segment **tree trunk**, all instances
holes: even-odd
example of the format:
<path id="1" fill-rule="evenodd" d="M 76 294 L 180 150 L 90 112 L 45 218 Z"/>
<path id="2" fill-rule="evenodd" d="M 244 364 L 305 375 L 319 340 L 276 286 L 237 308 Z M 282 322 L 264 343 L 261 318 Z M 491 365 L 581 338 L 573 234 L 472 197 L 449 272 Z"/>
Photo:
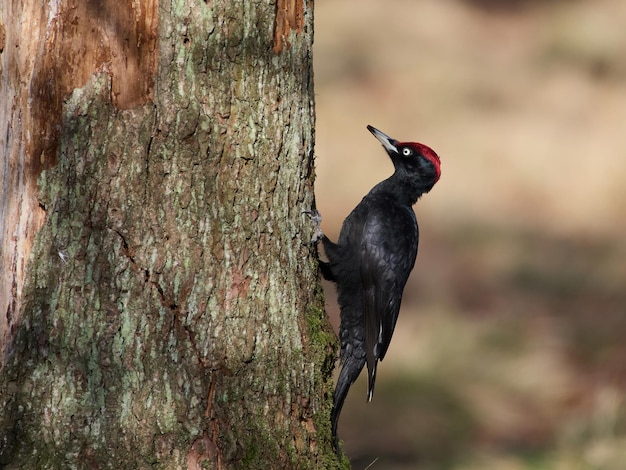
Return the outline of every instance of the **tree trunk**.
<path id="1" fill-rule="evenodd" d="M 3 275 L 0 285 L 0 320 L 3 367 L 0 377 L 0 467 L 11 469 L 40 468 L 242 468 L 337 468 L 340 464 L 332 451 L 329 421 L 335 339 L 325 316 L 316 263 L 306 244 L 313 228 L 301 211 L 313 207 L 313 166 L 312 1 L 245 2 L 176 0 L 121 2 L 114 0 L 8 0 L 0 6 L 0 57 L 1 61 L 0 146 L 2 153 L 0 214 Z"/>

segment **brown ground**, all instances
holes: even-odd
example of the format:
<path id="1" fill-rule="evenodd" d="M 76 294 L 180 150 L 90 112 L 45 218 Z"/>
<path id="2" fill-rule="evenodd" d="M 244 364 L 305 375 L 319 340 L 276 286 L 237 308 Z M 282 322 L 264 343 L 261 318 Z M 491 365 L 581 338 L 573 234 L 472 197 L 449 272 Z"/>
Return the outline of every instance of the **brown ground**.
<path id="1" fill-rule="evenodd" d="M 401 140 L 418 140 L 434 148 L 442 158 L 442 179 L 416 206 L 421 229 L 420 251 L 391 348 L 380 369 L 374 402 L 365 405 L 365 383 L 358 382 L 349 396 L 339 430 L 355 468 L 390 469 L 612 469 L 626 468 L 626 115 L 626 3 L 620 0 L 530 2 L 430 0 L 320 0 L 316 1 L 317 199 L 328 235 L 335 238 L 343 219 L 373 185 L 390 174 L 391 166 L 377 141 L 364 129 L 368 123 Z M 333 288 L 328 291 L 329 312 L 337 317 Z"/>

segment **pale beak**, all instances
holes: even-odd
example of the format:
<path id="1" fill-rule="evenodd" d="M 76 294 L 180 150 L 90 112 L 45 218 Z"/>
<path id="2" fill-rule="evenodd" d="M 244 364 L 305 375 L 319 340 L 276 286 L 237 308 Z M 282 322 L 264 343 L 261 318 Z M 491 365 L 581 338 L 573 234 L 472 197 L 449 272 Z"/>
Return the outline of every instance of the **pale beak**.
<path id="1" fill-rule="evenodd" d="M 368 125 L 367 128 L 381 143 L 385 149 L 389 152 L 397 153 L 397 146 L 396 148 L 397 141 L 394 139 L 388 136 L 384 133 L 370 125 Z"/>

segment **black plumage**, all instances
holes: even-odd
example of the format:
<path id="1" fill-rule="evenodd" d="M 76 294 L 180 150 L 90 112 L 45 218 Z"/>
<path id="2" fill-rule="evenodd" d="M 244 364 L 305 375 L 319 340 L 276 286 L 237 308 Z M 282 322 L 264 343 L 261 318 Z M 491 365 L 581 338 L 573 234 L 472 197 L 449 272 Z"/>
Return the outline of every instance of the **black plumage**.
<path id="1" fill-rule="evenodd" d="M 319 261 L 323 277 L 336 283 L 340 309 L 340 358 L 342 366 L 334 394 L 334 404 L 331 420 L 335 446 L 338 450 L 337 425 L 342 407 L 350 386 L 356 379 L 366 363 L 368 371 L 368 402 L 373 397 L 377 363 L 385 357 L 397 320 L 404 288 L 416 259 L 419 236 L 417 220 L 411 207 L 423 193 L 428 192 L 440 177 L 440 159 L 429 147 L 416 143 L 400 143 L 369 125 L 368 129 L 380 141 L 394 164 L 394 174 L 376 185 L 362 200 L 344 221 L 337 244 L 324 235 L 320 236 L 329 262 Z"/>

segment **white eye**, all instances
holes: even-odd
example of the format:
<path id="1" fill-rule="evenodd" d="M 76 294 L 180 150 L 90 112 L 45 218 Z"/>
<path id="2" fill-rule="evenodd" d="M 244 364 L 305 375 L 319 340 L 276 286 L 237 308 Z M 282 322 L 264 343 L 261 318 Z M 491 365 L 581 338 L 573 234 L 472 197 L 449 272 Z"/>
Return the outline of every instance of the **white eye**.
<path id="1" fill-rule="evenodd" d="M 408 148 L 404 148 L 402 151 L 402 154 L 405 156 L 410 156 L 412 154 L 412 150 Z"/>

